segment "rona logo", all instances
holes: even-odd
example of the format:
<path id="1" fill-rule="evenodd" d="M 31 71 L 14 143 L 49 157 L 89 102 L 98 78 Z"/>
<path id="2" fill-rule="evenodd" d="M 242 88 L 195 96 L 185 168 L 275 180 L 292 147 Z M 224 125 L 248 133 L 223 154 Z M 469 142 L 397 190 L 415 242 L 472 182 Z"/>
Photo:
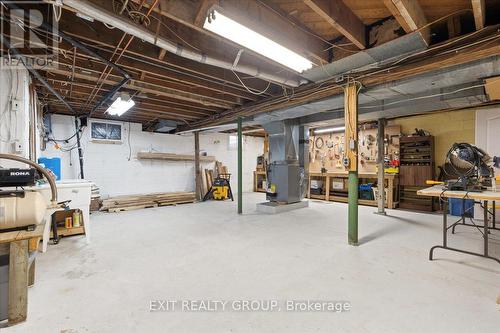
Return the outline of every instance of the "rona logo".
<path id="1" fill-rule="evenodd" d="M 28 171 L 18 171 L 14 172 L 12 172 L 11 171 L 10 176 L 29 176 L 30 174 L 30 172 Z"/>

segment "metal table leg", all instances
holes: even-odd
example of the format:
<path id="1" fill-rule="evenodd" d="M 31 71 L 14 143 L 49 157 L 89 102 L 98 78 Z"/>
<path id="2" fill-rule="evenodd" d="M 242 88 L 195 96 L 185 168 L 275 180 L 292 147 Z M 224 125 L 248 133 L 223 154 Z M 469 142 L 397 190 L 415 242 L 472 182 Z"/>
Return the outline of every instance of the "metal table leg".
<path id="1" fill-rule="evenodd" d="M 484 231 L 483 235 L 484 241 L 484 256 L 488 257 L 488 232 L 489 234 L 488 227 L 489 222 L 488 217 L 488 202 L 486 199 L 484 202 Z"/>
<path id="2" fill-rule="evenodd" d="M 484 215 L 485 221 L 484 226 L 484 236 L 483 234 L 484 242 L 484 254 L 472 252 L 450 247 L 447 246 L 447 233 L 448 229 L 447 220 L 447 214 L 448 198 L 444 199 L 443 210 L 443 245 L 437 245 L 432 247 L 429 254 L 429 260 L 433 260 L 433 253 L 436 248 L 440 248 L 461 253 L 492 259 L 500 264 L 500 259 L 488 255 L 488 235 L 489 231 L 488 214 L 489 214 L 487 206 L 488 202 L 486 200 L 484 203 Z"/>

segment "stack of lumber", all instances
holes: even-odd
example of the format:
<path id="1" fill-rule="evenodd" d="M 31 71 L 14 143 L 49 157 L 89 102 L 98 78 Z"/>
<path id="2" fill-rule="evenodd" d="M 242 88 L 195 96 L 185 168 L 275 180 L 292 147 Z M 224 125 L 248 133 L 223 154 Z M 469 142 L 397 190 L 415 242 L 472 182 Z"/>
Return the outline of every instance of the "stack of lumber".
<path id="1" fill-rule="evenodd" d="M 136 195 L 119 196 L 103 200 L 101 211 L 116 212 L 148 208 L 161 206 L 174 205 L 185 203 L 193 203 L 195 200 L 195 192 L 174 192 L 170 193 L 156 193 Z"/>
<path id="2" fill-rule="evenodd" d="M 93 183 L 91 190 L 91 199 L 90 210 L 91 212 L 98 211 L 100 210 L 101 204 L 101 200 L 100 189 L 94 184 Z"/>
<path id="3" fill-rule="evenodd" d="M 210 189 L 215 179 L 218 175 L 223 174 L 229 174 L 228 169 L 222 162 L 216 161 L 213 169 L 202 169 L 201 175 L 202 179 L 201 184 L 201 189 L 199 189 L 202 193 L 201 197 L 203 197 Z"/>

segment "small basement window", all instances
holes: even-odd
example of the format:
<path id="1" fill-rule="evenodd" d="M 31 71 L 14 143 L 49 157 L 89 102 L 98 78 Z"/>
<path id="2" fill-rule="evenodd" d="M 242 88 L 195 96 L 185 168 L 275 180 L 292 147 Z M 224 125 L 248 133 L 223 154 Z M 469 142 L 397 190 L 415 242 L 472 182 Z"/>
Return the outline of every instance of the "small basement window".
<path id="1" fill-rule="evenodd" d="M 94 141 L 108 142 L 117 143 L 122 143 L 122 125 L 120 124 L 105 122 L 91 122 L 91 140 Z"/>

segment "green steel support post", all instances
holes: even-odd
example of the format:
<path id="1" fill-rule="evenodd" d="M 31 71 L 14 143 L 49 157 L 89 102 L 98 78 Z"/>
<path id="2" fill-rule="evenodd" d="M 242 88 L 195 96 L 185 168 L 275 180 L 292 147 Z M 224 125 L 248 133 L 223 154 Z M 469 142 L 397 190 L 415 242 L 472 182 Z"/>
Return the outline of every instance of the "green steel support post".
<path id="1" fill-rule="evenodd" d="M 243 175 L 242 168 L 242 118 L 238 116 L 238 214 L 242 214 L 242 202 L 243 190 L 242 179 Z"/>
<path id="2" fill-rule="evenodd" d="M 350 171 L 348 177 L 348 245 L 358 245 L 358 171 Z"/>

